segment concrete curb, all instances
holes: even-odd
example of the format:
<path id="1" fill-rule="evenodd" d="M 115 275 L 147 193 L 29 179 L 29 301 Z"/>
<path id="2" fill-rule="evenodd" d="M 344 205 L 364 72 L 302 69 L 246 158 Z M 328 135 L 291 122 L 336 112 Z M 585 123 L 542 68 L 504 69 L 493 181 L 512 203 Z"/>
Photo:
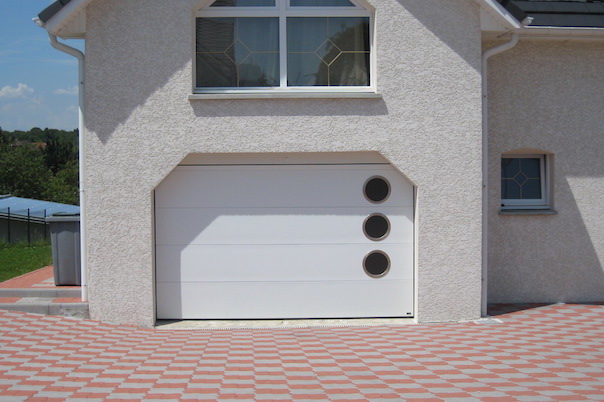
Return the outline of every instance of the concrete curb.
<path id="1" fill-rule="evenodd" d="M 81 297 L 81 291 L 79 288 L 59 289 L 52 288 L 46 289 L 42 288 L 38 289 L 34 288 L 25 288 L 21 289 L 9 288 L 0 288 L 0 297 L 50 297 L 54 298 L 65 297 Z"/>
<path id="2" fill-rule="evenodd" d="M 0 303 L 0 309 L 30 313 L 48 315 L 52 315 L 76 318 L 85 319 L 89 318 L 89 308 L 87 303 Z"/>

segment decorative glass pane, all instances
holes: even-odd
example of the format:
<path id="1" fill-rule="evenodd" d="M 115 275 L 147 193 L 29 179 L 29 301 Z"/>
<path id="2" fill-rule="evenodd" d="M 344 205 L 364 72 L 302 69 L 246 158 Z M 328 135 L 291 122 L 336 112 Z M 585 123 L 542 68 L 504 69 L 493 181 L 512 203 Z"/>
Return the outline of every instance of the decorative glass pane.
<path id="1" fill-rule="evenodd" d="M 302 7 L 355 7 L 353 3 L 348 0 L 290 0 L 290 6 L 295 7 L 299 6 Z"/>
<path id="2" fill-rule="evenodd" d="M 197 87 L 262 87 L 279 85 L 279 59 L 278 18 L 197 18 Z"/>
<path id="3" fill-rule="evenodd" d="M 262 6 L 275 7 L 275 0 L 216 0 L 210 7 L 253 7 Z"/>
<path id="4" fill-rule="evenodd" d="M 528 179 L 522 187 L 522 199 L 537 199 L 537 200 L 542 198 L 541 189 L 541 179 Z"/>
<path id="5" fill-rule="evenodd" d="M 530 179 L 540 179 L 540 158 L 519 158 L 520 164 L 520 168 L 523 173 Z"/>
<path id="6" fill-rule="evenodd" d="M 369 63 L 369 54 L 343 53 L 330 65 L 329 72 L 329 81 L 331 86 L 365 86 L 369 85 L 369 73 L 368 69 Z"/>
<path id="7" fill-rule="evenodd" d="M 541 199 L 542 195 L 541 158 L 502 158 L 501 163 L 501 185 L 502 199 L 515 199 L 522 200 Z"/>
<path id="8" fill-rule="evenodd" d="M 293 86 L 367 86 L 369 82 L 369 17 L 318 17 L 308 18 L 296 17 L 287 19 L 288 41 L 288 85 Z"/>
<path id="9" fill-rule="evenodd" d="M 322 63 L 320 59 L 313 53 L 288 53 L 288 86 L 328 86 L 327 68 L 320 68 Z"/>

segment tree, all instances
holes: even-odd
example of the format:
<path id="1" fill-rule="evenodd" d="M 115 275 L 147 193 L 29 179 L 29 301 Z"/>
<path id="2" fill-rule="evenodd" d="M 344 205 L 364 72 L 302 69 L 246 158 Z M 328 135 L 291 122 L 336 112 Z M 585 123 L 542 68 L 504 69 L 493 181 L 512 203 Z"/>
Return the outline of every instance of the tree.
<path id="1" fill-rule="evenodd" d="M 74 160 L 75 154 L 74 146 L 70 143 L 60 140 L 47 132 L 46 145 L 44 149 L 44 158 L 46 166 L 55 174 L 56 174 L 70 161 Z"/>
<path id="2" fill-rule="evenodd" d="M 3 147 L 0 151 L 0 194 L 10 194 L 21 197 L 43 199 L 47 183 L 52 176 L 51 171 L 45 166 L 42 152 L 29 145 L 15 147 L 9 146 Z"/>
<path id="3" fill-rule="evenodd" d="M 7 132 L 0 129 L 0 194 L 10 194 L 21 197 L 32 198 L 77 205 L 79 201 L 78 180 L 77 137 L 77 131 L 70 132 L 61 130 L 34 128 L 27 132 L 19 131 Z"/>
<path id="4" fill-rule="evenodd" d="M 79 204 L 79 177 L 78 160 L 71 160 L 65 164 L 63 168 L 57 172 L 57 174 L 51 177 L 46 186 L 44 195 L 44 199 L 50 200 L 57 202 L 75 205 Z"/>
<path id="5" fill-rule="evenodd" d="M 10 143 L 11 142 L 8 136 L 2 129 L 2 127 L 0 127 L 0 149 L 1 149 L 8 146 Z"/>

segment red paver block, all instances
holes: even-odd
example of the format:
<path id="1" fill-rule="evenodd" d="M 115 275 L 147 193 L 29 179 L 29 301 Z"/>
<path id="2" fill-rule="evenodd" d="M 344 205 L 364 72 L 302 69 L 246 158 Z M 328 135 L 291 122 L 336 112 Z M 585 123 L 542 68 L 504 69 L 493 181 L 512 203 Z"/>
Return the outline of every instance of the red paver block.
<path id="1" fill-rule="evenodd" d="M 52 303 L 82 303 L 82 299 L 77 297 L 64 297 L 62 298 L 57 298 L 53 299 Z"/>
<path id="2" fill-rule="evenodd" d="M 18 297 L 0 297 L 0 303 L 15 303 L 17 302 L 22 298 Z"/>
<path id="3" fill-rule="evenodd" d="M 16 390 L 6 390 L 4 391 L 3 391 L 2 395 L 8 397 L 31 397 L 39 392 L 37 391 Z"/>
<path id="4" fill-rule="evenodd" d="M 25 274 L 8 280 L 0 283 L 0 288 L 31 288 L 35 285 L 54 277 L 53 266 L 48 266 Z"/>
<path id="5" fill-rule="evenodd" d="M 325 400 L 327 399 L 325 395 L 317 394 L 295 394 L 296 399 L 299 400 Z"/>
<path id="6" fill-rule="evenodd" d="M 163 400 L 167 399 L 176 400 L 180 399 L 181 395 L 180 393 L 165 394 L 163 393 L 147 393 L 143 399 L 156 399 Z"/>

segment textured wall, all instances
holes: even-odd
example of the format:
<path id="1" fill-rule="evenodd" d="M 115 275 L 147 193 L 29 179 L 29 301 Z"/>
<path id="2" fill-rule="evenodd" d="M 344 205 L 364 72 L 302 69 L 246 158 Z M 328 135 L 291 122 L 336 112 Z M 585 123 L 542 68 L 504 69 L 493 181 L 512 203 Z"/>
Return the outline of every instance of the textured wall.
<path id="1" fill-rule="evenodd" d="M 188 153 L 281 152 L 329 152 L 378 151 L 417 185 L 417 318 L 422 321 L 474 319 L 480 316 L 481 115 L 480 40 L 478 9 L 473 0 L 374 0 L 377 23 L 377 80 L 382 99 L 187 100 L 192 86 L 193 10 L 197 0 L 106 0 L 93 2 L 88 11 L 87 56 L 87 150 L 89 217 L 89 285 L 91 317 L 95 319 L 148 326 L 154 324 L 153 229 L 153 190 Z"/>
<path id="2" fill-rule="evenodd" d="M 604 42 L 550 41 L 521 41 L 517 47 L 491 59 L 489 80 L 490 88 L 490 207 L 489 302 L 567 302 L 604 301 L 604 162 L 604 77 L 601 72 L 604 61 Z M 558 215 L 528 216 L 499 215 L 500 195 L 500 158 L 502 153 L 521 149 L 533 149 L 552 154 L 553 168 L 553 207 Z"/>

